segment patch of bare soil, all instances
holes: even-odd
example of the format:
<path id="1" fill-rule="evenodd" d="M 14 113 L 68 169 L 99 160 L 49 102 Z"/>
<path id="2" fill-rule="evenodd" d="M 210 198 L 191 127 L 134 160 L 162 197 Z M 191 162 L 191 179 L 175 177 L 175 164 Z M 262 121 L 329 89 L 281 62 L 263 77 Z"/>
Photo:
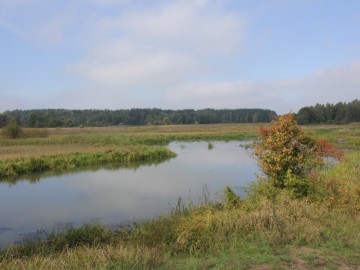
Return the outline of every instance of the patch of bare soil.
<path id="1" fill-rule="evenodd" d="M 305 247 L 301 247 L 299 248 L 295 248 L 291 250 L 290 255 L 292 259 L 292 263 L 290 264 L 283 265 L 284 269 L 314 270 L 315 269 L 327 269 L 350 270 L 360 270 L 359 266 L 350 265 L 341 257 L 334 254 L 325 254 L 318 250 Z"/>

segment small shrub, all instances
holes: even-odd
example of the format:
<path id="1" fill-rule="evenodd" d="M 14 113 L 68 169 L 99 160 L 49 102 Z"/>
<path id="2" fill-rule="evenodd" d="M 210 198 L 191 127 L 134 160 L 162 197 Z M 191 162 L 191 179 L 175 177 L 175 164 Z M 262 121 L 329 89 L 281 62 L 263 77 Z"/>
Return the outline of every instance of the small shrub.
<path id="1" fill-rule="evenodd" d="M 232 208 L 236 208 L 240 206 L 241 202 L 241 201 L 240 197 L 236 194 L 235 193 L 230 187 L 225 187 L 224 193 L 225 195 L 225 203 L 226 207 L 231 209 Z"/>
<path id="2" fill-rule="evenodd" d="M 278 188 L 286 188 L 286 181 L 288 177 L 293 177 L 297 179 L 305 178 L 315 169 L 323 164 L 319 145 L 316 139 L 308 133 L 304 131 L 297 124 L 295 120 L 294 114 L 290 113 L 281 116 L 272 122 L 270 126 L 261 128 L 260 133 L 259 142 L 255 143 L 254 151 L 257 158 L 258 158 L 260 167 L 265 174 L 274 186 Z"/>
<path id="3" fill-rule="evenodd" d="M 344 151 L 328 141 L 324 140 L 320 140 L 319 143 L 319 147 L 321 155 L 324 156 L 335 158 L 336 160 L 340 160 L 344 155 Z"/>
<path id="4" fill-rule="evenodd" d="M 258 181 L 251 184 L 247 187 L 246 186 L 245 191 L 247 195 L 247 201 L 251 202 L 251 205 L 257 205 L 257 203 L 261 201 L 265 198 L 270 201 L 275 201 L 275 200 L 278 195 L 280 190 L 273 185 L 272 184 L 268 179 L 258 176 Z"/>
<path id="5" fill-rule="evenodd" d="M 5 137 L 13 139 L 21 137 L 21 136 L 23 133 L 23 132 L 20 126 L 15 122 L 11 122 L 3 128 L 2 132 Z"/>
<path id="6" fill-rule="evenodd" d="M 288 192 L 292 197 L 299 198 L 305 197 L 309 194 L 310 183 L 309 179 L 303 178 L 292 174 L 289 171 L 285 181 L 285 187 Z"/>

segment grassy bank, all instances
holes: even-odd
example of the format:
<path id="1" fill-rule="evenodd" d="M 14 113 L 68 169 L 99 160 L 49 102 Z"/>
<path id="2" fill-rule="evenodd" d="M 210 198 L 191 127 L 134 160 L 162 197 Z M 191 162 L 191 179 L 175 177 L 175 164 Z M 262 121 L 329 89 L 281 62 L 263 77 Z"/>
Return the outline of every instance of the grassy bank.
<path id="1" fill-rule="evenodd" d="M 48 234 L 45 241 L 36 241 L 12 247 L 0 253 L 0 269 L 360 269 L 360 152 L 348 151 L 341 162 L 310 181 L 309 196 L 298 200 L 284 190 L 275 190 L 263 181 L 248 188 L 247 197 L 240 199 L 229 190 L 225 192 L 221 201 L 207 203 L 194 207 L 190 204 L 180 204 L 171 214 L 128 227 L 122 227 L 115 232 L 99 225 L 87 225 L 80 228 L 65 228 Z M 52 159 L 61 158 L 59 170 L 67 170 L 79 165 L 126 162 L 161 159 L 172 153 L 162 147 L 172 140 L 226 140 L 255 138 L 259 125 L 214 125 L 204 126 L 193 126 L 139 127 L 49 129 L 49 137 L 0 141 L 1 165 L 22 162 L 19 168 L 30 167 L 39 159 L 40 168 L 46 163 L 57 164 Z M 346 149 L 359 150 L 360 125 L 342 126 L 309 126 L 317 136 L 325 138 Z M 57 169 L 51 165 L 48 169 Z"/>
<path id="2" fill-rule="evenodd" d="M 0 178 L 5 178 L 30 173 L 50 170 L 63 171 L 84 166 L 105 164 L 112 163 L 119 163 L 125 166 L 130 166 L 135 163 L 144 162 L 160 162 L 175 156 L 176 155 L 166 148 L 162 147 L 137 146 L 133 146 L 122 149 L 109 149 L 103 152 L 83 153 L 75 153 L 58 155 L 42 156 L 11 160 L 4 161 L 0 163 Z"/>
<path id="3" fill-rule="evenodd" d="M 5 269 L 359 269 L 360 262 L 360 153 L 347 153 L 343 160 L 333 168 L 321 174 L 313 181 L 310 195 L 305 199 L 296 199 L 284 190 L 273 190 L 265 183 L 260 182 L 249 188 L 247 199 L 240 199 L 228 190 L 221 202 L 208 203 L 195 207 L 180 205 L 172 214 L 129 227 L 124 227 L 114 232 L 98 225 L 88 225 L 78 229 L 69 228 L 49 235 L 46 241 L 34 242 L 12 248 L 0 254 L 0 268 Z"/>
<path id="4" fill-rule="evenodd" d="M 35 172 L 42 172 L 48 170 L 63 171 L 83 166 L 88 166 L 112 163 L 119 163 L 130 166 L 135 163 L 141 162 L 160 162 L 175 155 L 163 147 L 174 140 L 186 141 L 195 140 L 241 140 L 255 138 L 255 131 L 259 125 L 211 125 L 207 126 L 195 125 L 187 126 L 154 126 L 128 127 L 88 128 L 46 129 L 48 136 L 39 136 L 14 139 L 0 138 L 0 179 Z M 25 129 L 24 134 L 40 134 L 40 131 Z"/>
<path id="5" fill-rule="evenodd" d="M 333 143 L 337 144 L 341 147 L 349 149 L 360 150 L 360 123 L 354 123 L 347 125 L 318 125 L 308 126 L 308 128 L 312 130 L 318 137 L 321 137 Z"/>

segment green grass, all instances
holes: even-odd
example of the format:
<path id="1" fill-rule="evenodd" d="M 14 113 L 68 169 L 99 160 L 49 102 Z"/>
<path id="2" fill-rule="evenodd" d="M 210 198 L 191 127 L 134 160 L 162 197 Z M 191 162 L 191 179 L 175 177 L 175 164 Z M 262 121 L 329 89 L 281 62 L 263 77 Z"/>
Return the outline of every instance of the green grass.
<path id="1" fill-rule="evenodd" d="M 266 189 L 258 187 L 265 184 L 260 182 L 250 188 L 246 199 L 240 199 L 235 203 L 228 203 L 234 201 L 233 195 L 228 189 L 223 202 L 206 203 L 199 206 L 183 205 L 171 214 L 120 229 L 114 232 L 98 225 L 87 225 L 78 229 L 73 228 L 50 234 L 45 241 L 25 243 L 0 253 L 0 268 L 7 269 L 358 269 L 360 265 L 360 169 L 360 152 L 347 153 L 343 160 L 330 170 L 322 172 L 313 184 L 313 192 L 306 199 L 296 199 L 285 191 L 278 191 L 270 196 Z"/>
<path id="2" fill-rule="evenodd" d="M 319 137 L 321 137 L 333 143 L 334 143 L 343 148 L 351 149 L 356 150 L 360 150 L 360 123 L 354 123 L 349 125 L 340 125 L 322 126 L 324 125 L 318 126 L 309 126 L 309 130 L 310 129 Z"/>
<path id="3" fill-rule="evenodd" d="M 96 224 L 75 228 L 64 228 L 59 231 L 50 232 L 44 240 L 15 245 L 0 253 L 0 269 L 360 269 L 360 152 L 347 151 L 346 155 L 338 164 L 311 180 L 311 187 L 308 197 L 296 200 L 289 192 L 270 189 L 266 183 L 261 181 L 248 188 L 247 198 L 239 198 L 230 190 L 226 188 L 222 202 L 207 202 L 195 207 L 191 204 L 179 204 L 175 211 L 171 214 L 128 226 L 113 231 Z M 132 128 L 110 129 L 102 133 L 103 129 L 92 129 L 80 134 L 74 129 L 51 131 L 48 138 L 34 138 L 0 141 L 0 150 L 8 157 L 14 156 L 14 150 L 19 149 L 19 160 L 31 157 L 25 152 L 41 147 L 45 149 L 54 149 L 58 157 L 73 157 L 69 165 L 86 160 L 88 153 L 97 163 L 104 159 L 123 155 L 127 163 L 131 158 L 144 160 L 143 151 L 157 153 L 158 146 L 176 140 L 254 138 L 254 126 L 242 126 L 243 133 L 239 132 L 239 126 L 212 126 L 194 127 L 168 127 L 168 130 L 155 127 Z M 319 137 L 328 138 L 344 148 L 358 149 L 357 143 L 360 136 L 358 125 L 324 127 L 310 126 Z M 32 155 L 51 161 L 52 154 Z M 139 157 L 131 155 L 139 150 Z M 6 163 L 6 157 L 1 164 Z"/>
<path id="4" fill-rule="evenodd" d="M 163 147 L 153 147 L 141 146 L 139 147 L 132 147 L 121 151 L 119 150 L 108 150 L 104 152 L 90 153 L 78 153 L 49 156 L 42 156 L 6 161 L 0 163 L 0 179 L 6 179 L 6 178 L 30 173 L 50 170 L 59 171 L 65 171 L 83 166 L 107 164 L 112 163 L 117 163 L 129 166 L 140 162 L 144 162 L 148 163 L 151 162 L 155 163 L 160 162 L 175 156 L 175 154 L 169 150 Z"/>
<path id="5" fill-rule="evenodd" d="M 1 138 L 0 143 L 0 179 L 37 172 L 44 172 L 48 170 L 57 171 L 66 171 L 85 166 L 94 166 L 102 164 L 116 163 L 131 167 L 139 163 L 160 162 L 175 155 L 163 147 L 173 141 L 214 140 L 243 140 L 255 138 L 255 131 L 259 125 L 210 125 L 206 126 L 194 125 L 192 126 L 142 127 L 83 128 L 55 129 L 46 129 L 47 136 L 28 136 L 27 138 L 11 139 Z M 23 129 L 26 134 L 42 134 L 41 130 Z"/>

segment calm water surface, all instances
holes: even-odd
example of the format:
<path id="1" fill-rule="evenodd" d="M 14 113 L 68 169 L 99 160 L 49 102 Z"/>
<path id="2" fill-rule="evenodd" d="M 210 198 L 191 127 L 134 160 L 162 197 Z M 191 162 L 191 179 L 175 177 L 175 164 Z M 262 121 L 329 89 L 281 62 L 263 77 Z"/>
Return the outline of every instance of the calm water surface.
<path id="1" fill-rule="evenodd" d="M 5 183 L 0 183 L 0 244 L 2 249 L 14 241 L 19 241 L 31 237 L 37 229 L 49 229 L 69 223 L 75 225 L 96 222 L 113 226 L 120 223 L 124 223 L 157 216 L 169 212 L 176 204 L 177 199 L 181 196 L 184 201 L 191 199 L 195 203 L 199 200 L 205 185 L 210 194 L 222 191 L 225 186 L 231 186 L 237 193 L 241 193 L 243 187 L 256 179 L 255 174 L 259 172 L 256 161 L 250 157 L 245 149 L 241 147 L 245 142 L 231 141 L 233 142 L 211 142 L 215 147 L 209 151 L 207 142 L 173 142 L 168 147 L 179 156 L 158 165 L 142 166 L 136 169 L 122 169 L 112 170 L 100 169 L 96 171 L 84 171 L 56 176 L 44 177 L 38 182 L 20 181 L 13 185 Z"/>

